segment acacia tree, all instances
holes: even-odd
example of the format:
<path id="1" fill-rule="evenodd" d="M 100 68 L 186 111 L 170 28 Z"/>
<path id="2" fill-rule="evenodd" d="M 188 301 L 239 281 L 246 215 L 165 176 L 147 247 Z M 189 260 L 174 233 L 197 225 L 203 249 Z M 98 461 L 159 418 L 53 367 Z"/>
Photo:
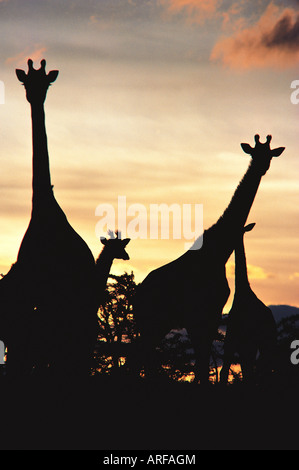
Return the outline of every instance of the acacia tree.
<path id="1" fill-rule="evenodd" d="M 134 274 L 132 271 L 131 274 L 125 273 L 119 276 L 115 275 L 110 275 L 111 282 L 107 282 L 104 301 L 100 307 L 98 313 L 99 333 L 95 353 L 95 360 L 94 371 L 111 373 L 111 371 L 119 368 L 124 365 L 126 356 L 131 344 L 135 341 L 137 334 L 136 324 L 133 311 L 133 300 L 135 292 L 137 286 L 134 279 Z"/>
<path id="2" fill-rule="evenodd" d="M 135 366 L 134 361 L 137 349 L 133 349 L 138 337 L 138 332 L 133 308 L 134 296 L 138 286 L 135 281 L 133 271 L 131 274 L 125 273 L 119 276 L 115 275 L 108 276 L 111 281 L 107 283 L 104 300 L 98 312 L 98 321 L 99 325 L 98 340 L 95 350 L 95 359 L 92 372 L 109 373 L 128 373 L 130 368 Z M 194 369 L 194 351 L 185 330 L 172 330 L 161 342 L 157 350 L 160 366 L 160 374 L 176 381 L 185 380 L 191 377 Z M 217 364 L 219 360 L 219 355 L 216 348 L 213 352 L 213 362 L 211 366 L 211 375 L 217 373 Z M 222 340 L 219 333 L 217 340 Z"/>

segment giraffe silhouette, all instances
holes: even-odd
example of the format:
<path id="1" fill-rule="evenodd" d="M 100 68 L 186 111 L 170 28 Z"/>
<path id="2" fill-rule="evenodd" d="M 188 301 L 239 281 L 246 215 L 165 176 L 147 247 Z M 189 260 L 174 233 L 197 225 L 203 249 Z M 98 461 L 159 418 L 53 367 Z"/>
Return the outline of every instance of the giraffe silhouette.
<path id="1" fill-rule="evenodd" d="M 195 371 L 195 383 L 207 384 L 209 380 L 209 366 L 211 346 L 219 324 L 223 308 L 229 296 L 230 290 L 227 282 L 225 265 L 234 249 L 237 235 L 244 226 L 254 200 L 262 178 L 270 167 L 271 159 L 280 155 L 285 147 L 270 149 L 271 135 L 267 136 L 266 143 L 260 143 L 259 134 L 255 134 L 255 147 L 245 143 L 241 144 L 242 149 L 252 157 L 247 170 L 236 190 L 228 206 L 216 223 L 203 233 L 203 243 L 201 249 L 191 249 L 175 260 L 149 273 L 140 285 L 136 293 L 135 304 L 136 318 L 140 333 L 140 355 L 146 374 L 150 375 L 157 363 L 155 349 L 159 342 L 171 328 L 186 328 L 195 351 L 196 362 Z M 195 243 L 194 248 L 200 245 Z"/>
<path id="2" fill-rule="evenodd" d="M 108 231 L 110 238 L 101 237 L 101 243 L 104 245 L 96 261 L 97 294 L 98 298 L 98 304 L 99 306 L 103 303 L 104 299 L 105 289 L 113 261 L 115 259 L 129 260 L 129 256 L 125 249 L 130 240 L 129 238 L 121 239 L 121 234 L 117 230 L 114 235 L 112 231 Z"/>
<path id="3" fill-rule="evenodd" d="M 88 374 L 97 332 L 96 278 L 94 257 L 85 242 L 70 225 L 63 211 L 54 197 L 50 174 L 45 118 L 44 104 L 49 86 L 57 79 L 58 71 L 54 70 L 46 74 L 45 70 L 46 62 L 42 59 L 40 69 L 34 70 L 32 59 L 28 59 L 28 74 L 17 68 L 16 75 L 25 87 L 27 100 L 30 104 L 31 110 L 33 155 L 32 160 L 32 208 L 30 221 L 20 246 L 16 263 L 2 280 L 0 286 L 2 313 L 3 335 L 8 348 L 8 372 L 16 373 L 38 371 L 47 368 L 53 376 Z M 14 314 L 9 315 L 6 310 L 8 303 Z"/>
<path id="4" fill-rule="evenodd" d="M 234 354 L 238 352 L 239 356 L 244 383 L 253 383 L 254 377 L 254 368 L 257 363 L 257 355 L 259 352 L 259 362 L 258 360 L 260 380 L 265 380 L 269 377 L 274 363 L 277 334 L 276 324 L 271 311 L 256 295 L 251 288 L 248 278 L 246 259 L 244 244 L 244 233 L 251 231 L 255 225 L 254 223 L 244 227 L 237 240 L 235 250 L 235 290 L 233 303 L 228 316 L 228 322 L 224 350 L 224 360 L 220 375 L 221 379 L 221 383 L 226 383 L 228 379 L 229 370 L 234 358 Z"/>

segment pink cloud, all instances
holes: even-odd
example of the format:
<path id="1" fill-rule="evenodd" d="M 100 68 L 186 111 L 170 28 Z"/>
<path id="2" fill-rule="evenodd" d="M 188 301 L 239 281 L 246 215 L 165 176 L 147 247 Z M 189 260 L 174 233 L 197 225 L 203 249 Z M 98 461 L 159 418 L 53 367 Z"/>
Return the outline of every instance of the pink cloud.
<path id="1" fill-rule="evenodd" d="M 231 4 L 227 9 L 222 11 L 222 29 L 231 31 L 231 30 L 235 31 L 243 27 L 245 22 L 246 22 L 246 18 L 245 18 L 241 16 L 242 10 L 244 6 L 244 1 L 239 1 Z"/>
<path id="2" fill-rule="evenodd" d="M 160 4 L 166 7 L 169 14 L 173 14 L 173 15 L 181 13 L 185 14 L 188 20 L 193 23 L 202 23 L 207 19 L 213 17 L 223 0 L 160 0 Z"/>
<path id="3" fill-rule="evenodd" d="M 221 39 L 215 44 L 211 54 L 210 59 L 214 61 L 220 61 L 226 66 L 233 68 L 242 69 L 269 67 L 284 68 L 296 65 L 299 61 L 299 13 L 289 7 L 282 10 L 271 2 L 259 20 L 252 26 L 244 29 L 244 22 L 243 29 L 239 28 L 232 36 Z"/>
<path id="4" fill-rule="evenodd" d="M 16 66 L 22 66 L 26 67 L 27 61 L 30 57 L 35 63 L 35 61 L 39 62 L 40 60 L 44 58 L 44 53 L 47 49 L 44 47 L 36 46 L 36 48 L 34 49 L 28 47 L 16 55 L 12 57 L 7 58 L 5 62 L 7 64 L 13 64 Z"/>

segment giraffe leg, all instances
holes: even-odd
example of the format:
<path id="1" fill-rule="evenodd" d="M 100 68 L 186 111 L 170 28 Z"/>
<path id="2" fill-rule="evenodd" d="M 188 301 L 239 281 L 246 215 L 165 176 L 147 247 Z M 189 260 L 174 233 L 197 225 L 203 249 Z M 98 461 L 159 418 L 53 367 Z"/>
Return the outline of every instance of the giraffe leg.
<path id="1" fill-rule="evenodd" d="M 249 347 L 240 351 L 240 361 L 242 372 L 243 379 L 244 383 L 250 385 L 254 383 L 254 367 L 257 351 L 256 347 L 252 346 L 254 347 Z"/>
<path id="2" fill-rule="evenodd" d="M 210 356 L 212 344 L 212 339 L 208 333 L 205 337 L 200 329 L 197 327 L 190 328 L 190 325 L 187 329 L 195 354 L 195 358 L 194 379 L 193 383 L 197 385 L 199 381 L 201 385 L 206 385 L 209 383 L 210 363 Z"/>
<path id="3" fill-rule="evenodd" d="M 220 374 L 220 380 L 221 384 L 226 384 L 228 380 L 229 372 L 232 361 L 232 355 L 230 354 L 226 354 L 223 361 L 223 365 Z"/>
<path id="4" fill-rule="evenodd" d="M 61 310 L 60 320 L 56 321 L 52 331 L 52 347 L 50 351 L 50 363 L 51 375 L 59 377 L 88 377 L 90 370 L 96 343 L 96 338 L 94 320 L 82 322 L 81 317 L 84 307 L 76 310 L 75 306 L 72 310 L 72 318 L 62 316 L 64 312 Z"/>
<path id="5" fill-rule="evenodd" d="M 231 365 L 233 362 L 234 352 L 238 350 L 238 346 L 237 345 L 233 339 L 233 335 L 229 329 L 228 328 L 226 335 L 224 344 L 223 361 L 223 365 L 220 374 L 220 380 L 221 384 L 226 384 L 228 380 L 229 373 Z"/>
<path id="6" fill-rule="evenodd" d="M 152 380 L 152 379 L 157 379 L 160 365 L 158 354 L 156 350 L 156 345 L 159 343 L 151 338 L 151 340 L 145 342 L 142 348 L 142 353 L 144 369 L 145 377 Z"/>
<path id="7" fill-rule="evenodd" d="M 210 356 L 208 348 L 202 348 L 196 356 L 195 377 L 194 382 L 196 383 L 200 382 L 200 384 L 206 386 L 209 382 L 209 362 Z"/>
<path id="8" fill-rule="evenodd" d="M 268 382 L 270 378 L 275 367 L 276 362 L 277 342 L 277 333 L 276 326 L 274 321 L 270 321 L 271 322 L 266 322 L 260 332 L 258 340 L 259 357 L 257 361 L 257 375 L 259 383 L 264 384 Z M 271 320 L 272 320 L 272 312 L 271 315 Z"/>
<path id="9" fill-rule="evenodd" d="M 140 338 L 139 349 L 141 361 L 144 368 L 145 377 L 149 379 L 156 379 L 159 375 L 159 370 L 161 367 L 161 362 L 158 351 L 156 349 L 162 340 L 169 330 L 169 329 L 164 327 L 155 329 L 151 328 L 143 329 L 143 333 Z"/>
<path id="10" fill-rule="evenodd" d="M 270 379 L 272 372 L 275 367 L 275 344 L 263 344 L 259 349 L 260 356 L 257 361 L 257 375 L 259 383 L 264 384 Z"/>

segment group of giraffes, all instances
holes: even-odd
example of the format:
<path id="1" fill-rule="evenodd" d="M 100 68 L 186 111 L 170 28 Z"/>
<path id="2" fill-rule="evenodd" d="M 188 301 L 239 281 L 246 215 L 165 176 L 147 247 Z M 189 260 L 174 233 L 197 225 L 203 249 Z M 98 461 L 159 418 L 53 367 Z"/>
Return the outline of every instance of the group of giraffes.
<path id="1" fill-rule="evenodd" d="M 45 121 L 44 103 L 50 84 L 56 80 L 58 71 L 45 72 L 46 60 L 41 61 L 39 69 L 34 69 L 33 62 L 28 59 L 28 73 L 16 69 L 17 78 L 24 84 L 27 99 L 31 107 L 33 159 L 32 200 L 31 219 L 20 246 L 17 261 L 0 281 L 0 338 L 8 348 L 7 361 L 7 373 L 13 376 L 47 373 L 53 376 L 82 376 L 88 374 L 97 337 L 97 311 L 101 304 L 113 258 L 130 259 L 125 249 L 130 239 L 121 239 L 118 233 L 109 239 L 102 239 L 103 248 L 96 262 L 86 243 L 71 226 L 54 196 L 50 174 Z M 224 362 L 221 375 L 222 381 L 226 382 L 234 351 L 239 351 L 243 375 L 250 380 L 253 373 L 253 366 L 258 350 L 268 370 L 276 340 L 276 328 L 271 312 L 254 294 L 248 282 L 243 237 L 245 232 L 251 230 L 254 224 L 245 225 L 262 177 L 269 168 L 272 157 L 279 156 L 285 148 L 270 149 L 271 136 L 262 144 L 256 134 L 254 148 L 247 144 L 241 144 L 244 151 L 252 156 L 251 161 L 227 208 L 215 224 L 204 231 L 202 249 L 190 250 L 174 261 L 151 272 L 138 287 L 134 301 L 135 314 L 140 334 L 138 357 L 148 376 L 156 365 L 155 347 L 171 328 L 186 327 L 195 351 L 196 363 L 195 381 L 205 385 L 209 380 L 209 365 L 211 348 L 230 292 L 226 276 L 225 265 L 234 250 L 236 261 L 236 288 L 226 336 Z"/>

